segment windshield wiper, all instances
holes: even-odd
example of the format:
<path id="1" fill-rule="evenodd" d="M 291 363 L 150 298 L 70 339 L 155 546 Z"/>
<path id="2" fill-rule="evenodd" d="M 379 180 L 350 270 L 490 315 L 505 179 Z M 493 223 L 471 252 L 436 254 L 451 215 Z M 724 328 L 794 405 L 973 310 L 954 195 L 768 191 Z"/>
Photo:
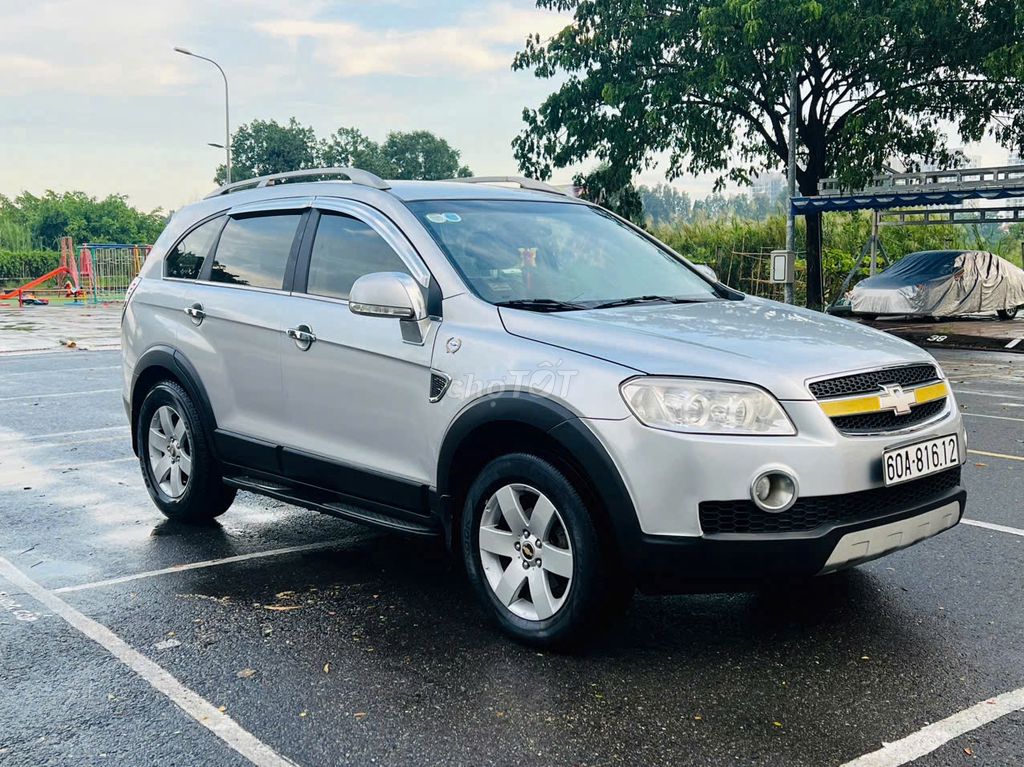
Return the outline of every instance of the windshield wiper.
<path id="1" fill-rule="evenodd" d="M 620 299 L 606 302 L 595 305 L 591 308 L 600 309 L 649 303 L 670 303 L 674 304 L 695 303 L 700 303 L 711 299 L 701 299 L 654 295 L 646 295 Z"/>
<path id="2" fill-rule="evenodd" d="M 581 310 L 590 308 L 584 305 L 547 298 L 523 298 L 497 302 L 495 306 L 521 309 L 533 311 L 550 312 L 577 310 Z"/>

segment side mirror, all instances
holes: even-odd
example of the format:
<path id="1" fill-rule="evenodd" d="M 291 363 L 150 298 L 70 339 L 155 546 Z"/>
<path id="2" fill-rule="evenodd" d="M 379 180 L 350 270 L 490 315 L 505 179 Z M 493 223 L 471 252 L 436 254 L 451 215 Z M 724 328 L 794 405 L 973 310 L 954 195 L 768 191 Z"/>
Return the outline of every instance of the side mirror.
<path id="1" fill-rule="evenodd" d="M 709 266 L 702 264 L 695 264 L 695 269 L 713 282 L 718 283 L 719 281 L 715 270 Z"/>
<path id="2" fill-rule="evenodd" d="M 376 272 L 359 277 L 352 286 L 349 297 L 349 308 L 352 313 L 369 316 L 388 317 L 417 321 L 427 317 L 426 301 L 419 285 L 410 275 L 398 272 Z"/>

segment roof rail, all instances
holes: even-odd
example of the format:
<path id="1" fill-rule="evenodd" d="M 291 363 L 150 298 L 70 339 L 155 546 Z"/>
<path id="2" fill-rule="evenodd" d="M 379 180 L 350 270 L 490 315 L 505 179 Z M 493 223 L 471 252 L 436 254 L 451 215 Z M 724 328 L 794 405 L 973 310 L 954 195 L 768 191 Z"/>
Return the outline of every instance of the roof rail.
<path id="1" fill-rule="evenodd" d="M 477 184 L 493 184 L 510 183 L 515 184 L 524 189 L 569 197 L 573 197 L 573 195 L 552 185 L 522 176 L 479 176 L 472 177 L 445 179 L 444 181 Z"/>
<path id="2" fill-rule="evenodd" d="M 342 176 L 348 179 L 351 183 L 386 191 L 391 188 L 389 184 L 374 174 L 357 168 L 341 167 L 306 169 L 262 176 L 224 185 L 207 195 L 206 199 L 246 189 L 259 188 L 276 185 L 285 181 L 298 178 L 318 176 Z"/>

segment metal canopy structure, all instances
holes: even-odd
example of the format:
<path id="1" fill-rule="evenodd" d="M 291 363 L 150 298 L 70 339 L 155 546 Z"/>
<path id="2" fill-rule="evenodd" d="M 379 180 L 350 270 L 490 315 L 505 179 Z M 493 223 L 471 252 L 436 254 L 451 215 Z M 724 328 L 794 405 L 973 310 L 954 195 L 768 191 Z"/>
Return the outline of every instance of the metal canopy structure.
<path id="1" fill-rule="evenodd" d="M 865 188 L 853 191 L 843 189 L 838 179 L 822 179 L 817 196 L 790 198 L 791 211 L 794 216 L 828 212 L 869 210 L 873 212 L 871 234 L 853 268 L 844 281 L 836 300 L 844 293 L 865 259 L 869 259 L 869 274 L 875 275 L 879 253 L 889 261 L 878 235 L 882 226 L 962 225 L 1024 221 L 1024 208 L 1011 206 L 977 208 L 963 206 L 966 201 L 1024 199 L 1024 165 L 966 168 L 875 176 Z M 933 206 L 948 206 L 938 210 Z"/>
<path id="2" fill-rule="evenodd" d="M 820 183 L 818 196 L 791 198 L 791 208 L 795 216 L 818 212 L 873 210 L 879 211 L 911 206 L 958 205 L 970 200 L 995 200 L 1024 198 L 1024 165 L 983 168 L 969 168 L 876 176 L 864 189 L 853 191 L 843 190 L 838 179 L 825 179 Z"/>

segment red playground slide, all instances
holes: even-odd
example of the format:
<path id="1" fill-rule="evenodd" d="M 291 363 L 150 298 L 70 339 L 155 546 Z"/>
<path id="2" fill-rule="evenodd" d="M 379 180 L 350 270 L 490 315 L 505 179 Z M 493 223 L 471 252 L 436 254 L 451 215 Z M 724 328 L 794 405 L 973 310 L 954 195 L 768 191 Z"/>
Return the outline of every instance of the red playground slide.
<path id="1" fill-rule="evenodd" d="M 0 294 L 0 301 L 17 298 L 21 304 L 23 298 L 23 294 L 50 280 L 62 275 L 70 275 L 71 273 L 67 267 L 62 266 L 55 269 L 38 278 L 31 281 L 10 292 L 4 294 Z"/>

